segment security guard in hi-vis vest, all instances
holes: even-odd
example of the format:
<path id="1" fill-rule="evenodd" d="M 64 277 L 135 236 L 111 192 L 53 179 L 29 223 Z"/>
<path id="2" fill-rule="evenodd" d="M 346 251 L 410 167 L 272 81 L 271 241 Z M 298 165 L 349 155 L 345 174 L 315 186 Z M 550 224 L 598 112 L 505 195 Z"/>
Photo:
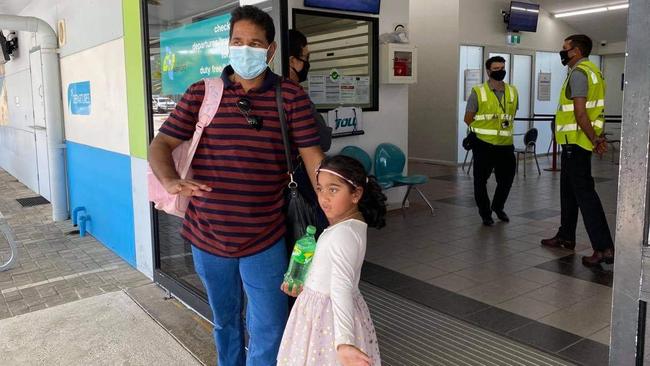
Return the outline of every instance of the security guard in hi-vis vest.
<path id="1" fill-rule="evenodd" d="M 561 164 L 561 225 L 554 238 L 542 240 L 541 244 L 548 247 L 562 247 L 573 250 L 576 244 L 576 228 L 579 210 L 581 214 L 594 251 L 592 255 L 583 257 L 581 262 L 586 266 L 598 266 L 601 262 L 614 263 L 614 245 L 601 202 L 595 188 L 594 180 L 591 173 L 591 163 L 592 151 L 602 155 L 608 149 L 605 140 L 602 136 L 604 124 L 605 92 L 606 88 L 603 76 L 599 68 L 587 59 L 593 47 L 591 39 L 585 35 L 572 35 L 565 40 L 560 56 L 563 65 L 569 65 L 569 71 L 561 91 L 555 123 L 555 141 L 562 146 Z"/>
<path id="2" fill-rule="evenodd" d="M 469 127 L 472 153 L 474 161 L 473 168 L 475 200 L 484 225 L 489 226 L 495 224 L 492 215 L 493 210 L 501 221 L 508 222 L 509 218 L 504 210 L 505 203 L 509 194 L 515 174 L 516 164 L 513 141 L 514 118 L 518 107 L 518 93 L 515 87 L 503 81 L 506 75 L 505 64 L 505 59 L 498 55 L 487 60 L 485 64 L 489 79 L 485 84 L 474 86 L 468 100 L 464 120 Z M 493 171 L 497 182 L 495 193 L 491 204 L 487 189 L 487 182 Z"/>

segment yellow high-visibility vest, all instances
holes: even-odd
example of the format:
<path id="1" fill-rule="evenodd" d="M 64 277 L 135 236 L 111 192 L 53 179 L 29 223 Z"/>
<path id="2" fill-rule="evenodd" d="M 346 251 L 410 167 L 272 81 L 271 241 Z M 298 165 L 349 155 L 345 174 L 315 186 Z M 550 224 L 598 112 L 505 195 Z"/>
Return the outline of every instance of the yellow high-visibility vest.
<path id="1" fill-rule="evenodd" d="M 559 103 L 555 121 L 556 128 L 555 135 L 557 144 L 576 144 L 588 151 L 592 151 L 594 147 L 591 141 L 579 126 L 575 117 L 573 100 L 566 97 L 566 90 L 573 72 L 583 72 L 587 76 L 588 84 L 588 92 L 586 106 L 587 113 L 595 132 L 596 136 L 600 136 L 604 129 L 604 124 L 605 94 L 606 86 L 602 73 L 595 64 L 590 61 L 586 60 L 581 62 L 569 72 L 561 90 Z"/>
<path id="2" fill-rule="evenodd" d="M 515 87 L 509 84 L 505 83 L 505 91 L 504 100 L 500 102 L 486 81 L 486 83 L 472 87 L 478 98 L 478 110 L 474 117 L 473 121 L 470 125 L 470 130 L 476 134 L 478 138 L 485 142 L 495 145 L 513 145 L 513 140 L 514 120 L 518 103 L 518 93 Z"/>

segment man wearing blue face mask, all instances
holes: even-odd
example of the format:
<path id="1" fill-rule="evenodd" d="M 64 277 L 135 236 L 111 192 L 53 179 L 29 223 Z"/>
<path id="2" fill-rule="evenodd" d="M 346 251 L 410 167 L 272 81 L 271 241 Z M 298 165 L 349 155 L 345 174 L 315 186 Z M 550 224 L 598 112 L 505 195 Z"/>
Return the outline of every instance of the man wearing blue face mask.
<path id="1" fill-rule="evenodd" d="M 192 196 L 180 234 L 192 247 L 194 267 L 206 290 L 213 315 L 215 340 L 219 366 L 242 365 L 275 365 L 277 353 L 287 317 L 287 298 L 280 289 L 288 258 L 285 245 L 284 189 L 288 183 L 287 170 L 276 98 L 276 83 L 280 82 L 291 143 L 298 151 L 314 184 L 316 168 L 324 156 L 319 146 L 319 134 L 312 115 L 309 98 L 298 84 L 274 74 L 268 67 L 277 50 L 273 20 L 267 13 L 253 6 L 244 6 L 233 10 L 230 25 L 230 65 L 225 68 L 221 77 L 224 83 L 223 98 L 213 121 L 204 129 L 192 163 L 194 179 L 180 179 L 174 168 L 170 152 L 184 141 L 192 138 L 205 92 L 205 83 L 200 81 L 190 86 L 151 144 L 149 154 L 151 168 L 168 192 Z M 247 298 L 246 319 L 249 338 L 247 355 L 244 346 L 244 326 L 241 314 L 243 307 L 243 293 Z"/>

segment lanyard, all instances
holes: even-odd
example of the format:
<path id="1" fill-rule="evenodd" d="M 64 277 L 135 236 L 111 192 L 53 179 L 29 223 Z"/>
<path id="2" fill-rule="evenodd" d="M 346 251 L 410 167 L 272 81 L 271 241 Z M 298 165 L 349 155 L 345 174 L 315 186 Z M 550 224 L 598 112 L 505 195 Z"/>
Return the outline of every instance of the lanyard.
<path id="1" fill-rule="evenodd" d="M 503 101 L 499 98 L 497 98 L 499 105 L 501 108 L 504 114 L 506 114 L 505 103 L 506 94 L 506 90 L 504 87 Z M 494 90 L 490 90 L 495 94 L 495 96 L 496 98 L 496 94 Z"/>

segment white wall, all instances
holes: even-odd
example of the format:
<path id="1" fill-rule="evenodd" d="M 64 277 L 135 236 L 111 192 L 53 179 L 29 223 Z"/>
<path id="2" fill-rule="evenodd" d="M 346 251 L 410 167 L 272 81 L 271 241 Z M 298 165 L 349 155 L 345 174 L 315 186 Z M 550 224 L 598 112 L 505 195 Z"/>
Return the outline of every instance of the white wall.
<path id="1" fill-rule="evenodd" d="M 626 41 L 619 42 L 615 42 L 609 43 L 605 46 L 601 46 L 598 44 L 595 45 L 596 48 L 594 52 L 601 55 L 618 54 L 624 54 L 626 51 Z"/>
<path id="2" fill-rule="evenodd" d="M 411 86 L 409 93 L 409 125 L 408 129 L 409 147 L 409 157 L 414 160 L 454 164 L 457 159 L 456 142 L 459 138 L 457 123 L 457 91 L 459 55 L 458 40 L 459 13 L 458 0 L 410 0 L 410 41 L 418 47 L 418 83 Z"/>
<path id="3" fill-rule="evenodd" d="M 61 59 L 62 92 L 64 109 L 66 140 L 119 153 L 129 155 L 128 117 L 127 112 L 125 63 L 123 40 L 120 38 L 68 56 Z M 68 96 L 67 89 L 70 83 L 89 81 L 90 85 L 92 102 L 90 115 L 72 115 L 68 107 Z"/>
<path id="4" fill-rule="evenodd" d="M 63 96 L 67 96 L 67 85 L 71 82 L 91 79 L 90 74 L 99 75 L 104 81 L 121 79 L 123 85 L 125 80 L 124 73 L 123 45 L 121 39 L 123 32 L 121 6 L 122 0 L 32 0 L 19 15 L 36 17 L 46 21 L 55 31 L 57 19 L 65 19 L 67 31 L 67 44 L 61 47 L 62 82 Z M 0 166 L 38 193 L 38 179 L 36 173 L 36 147 L 34 141 L 32 95 L 29 50 L 37 44 L 35 34 L 27 32 L 18 32 L 19 48 L 15 58 L 5 65 L 5 70 L 10 120 L 8 126 L 0 126 L 0 141 L 5 141 L 0 147 Z M 94 104 L 94 108 L 110 106 L 115 110 L 108 111 L 112 121 L 96 130 L 91 119 L 82 124 L 73 125 L 69 114 L 65 118 L 66 134 L 74 136 L 76 141 L 92 145 L 96 143 L 103 148 L 128 154 L 128 133 L 126 115 L 125 100 L 119 104 L 114 103 L 121 98 L 113 98 L 109 104 Z M 120 86 L 113 82 L 109 83 L 98 80 L 90 85 L 95 93 L 105 89 L 111 95 L 124 93 L 125 85 Z M 84 52 L 95 52 L 88 49 L 117 39 L 119 43 L 108 51 L 107 57 L 98 57 L 94 54 L 84 58 Z M 119 139 L 124 138 L 125 147 L 120 145 L 112 138 L 105 139 L 107 133 Z M 121 50 L 122 56 L 114 55 Z"/>
<path id="5" fill-rule="evenodd" d="M 460 0 L 460 12 L 463 16 L 459 18 L 460 30 L 460 43 L 465 44 L 500 46 L 506 46 L 507 29 L 500 11 L 509 9 L 510 0 Z M 565 37 L 578 32 L 564 22 L 554 18 L 548 13 L 542 9 L 539 15 L 537 33 L 521 32 L 521 43 L 513 48 L 551 51 L 560 49 Z"/>
<path id="6" fill-rule="evenodd" d="M 363 119 L 365 135 L 353 136 L 334 139 L 330 152 L 335 153 L 345 146 L 352 145 L 360 147 L 373 156 L 376 148 L 380 143 L 389 142 L 399 146 L 407 155 L 409 154 L 408 133 L 409 103 L 409 85 L 391 85 L 379 84 L 379 112 L 364 112 Z M 381 4 L 379 19 L 379 34 L 392 31 L 396 23 L 409 23 L 409 9 L 408 2 L 399 0 L 384 0 Z M 390 189 L 387 193 L 389 204 L 400 203 L 405 190 L 401 187 L 396 189 Z M 292 21 L 291 8 L 305 9 L 302 0 L 289 0 L 289 21 Z M 319 11 L 324 9 L 310 9 Z M 358 12 L 353 14 L 359 16 Z"/>

